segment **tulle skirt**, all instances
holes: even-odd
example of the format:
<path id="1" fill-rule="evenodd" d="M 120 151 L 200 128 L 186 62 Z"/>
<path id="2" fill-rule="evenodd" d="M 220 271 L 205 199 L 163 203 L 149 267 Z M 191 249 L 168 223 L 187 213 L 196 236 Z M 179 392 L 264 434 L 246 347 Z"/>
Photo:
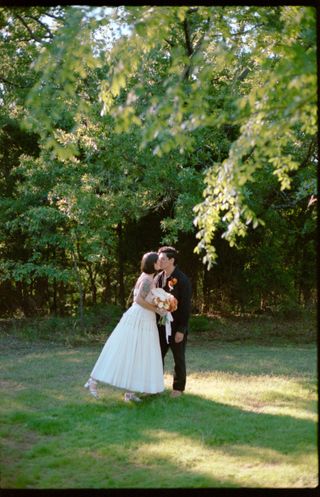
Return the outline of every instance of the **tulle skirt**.
<path id="1" fill-rule="evenodd" d="M 129 390 L 142 393 L 157 393 L 164 390 L 163 366 L 162 362 L 158 331 L 155 313 L 142 307 L 138 304 L 134 303 L 124 314 L 108 339 L 91 373 L 92 378 L 101 382 Z"/>

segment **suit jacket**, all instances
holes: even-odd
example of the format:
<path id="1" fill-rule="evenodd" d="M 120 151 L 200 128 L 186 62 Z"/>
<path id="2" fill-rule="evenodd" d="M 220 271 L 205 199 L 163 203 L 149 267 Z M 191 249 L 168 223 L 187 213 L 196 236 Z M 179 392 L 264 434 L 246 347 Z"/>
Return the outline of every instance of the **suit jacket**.
<path id="1" fill-rule="evenodd" d="M 188 277 L 176 266 L 173 272 L 167 280 L 165 286 L 163 287 L 165 272 L 163 271 L 157 275 L 155 282 L 157 287 L 163 288 L 167 292 L 172 294 L 178 300 L 178 306 L 176 311 L 172 312 L 173 322 L 171 323 L 172 329 L 172 333 L 179 332 L 186 334 L 188 333 L 188 323 L 191 310 L 191 300 L 192 290 L 191 283 Z M 176 283 L 170 291 L 169 282 L 175 279 Z"/>

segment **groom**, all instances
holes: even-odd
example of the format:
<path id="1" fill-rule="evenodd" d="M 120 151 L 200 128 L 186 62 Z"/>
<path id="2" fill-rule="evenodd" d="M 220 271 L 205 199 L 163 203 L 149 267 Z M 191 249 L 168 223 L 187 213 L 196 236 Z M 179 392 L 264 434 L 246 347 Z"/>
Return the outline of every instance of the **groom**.
<path id="1" fill-rule="evenodd" d="M 185 389 L 186 379 L 185 349 L 187 340 L 188 326 L 188 322 L 191 309 L 191 295 L 192 291 L 190 281 L 186 275 L 177 267 L 177 252 L 173 247 L 165 246 L 158 249 L 159 259 L 158 258 L 161 272 L 157 277 L 156 282 L 156 286 L 162 288 L 176 298 L 178 302 L 178 306 L 176 311 L 172 312 L 173 321 L 171 323 L 171 336 L 169 336 L 167 341 L 165 326 L 158 323 L 158 326 L 163 365 L 165 356 L 170 347 L 174 358 L 174 367 L 173 390 L 170 397 L 177 397 L 181 395 Z"/>

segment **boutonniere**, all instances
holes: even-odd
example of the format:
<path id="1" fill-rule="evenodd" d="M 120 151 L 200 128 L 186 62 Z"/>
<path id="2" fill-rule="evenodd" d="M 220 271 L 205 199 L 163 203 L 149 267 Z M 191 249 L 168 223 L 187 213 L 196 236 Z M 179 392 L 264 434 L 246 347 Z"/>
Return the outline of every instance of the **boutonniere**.
<path id="1" fill-rule="evenodd" d="M 178 280 L 176 278 L 172 278 L 172 279 L 168 281 L 168 286 L 170 290 L 171 291 L 172 291 L 174 287 L 177 283 Z"/>

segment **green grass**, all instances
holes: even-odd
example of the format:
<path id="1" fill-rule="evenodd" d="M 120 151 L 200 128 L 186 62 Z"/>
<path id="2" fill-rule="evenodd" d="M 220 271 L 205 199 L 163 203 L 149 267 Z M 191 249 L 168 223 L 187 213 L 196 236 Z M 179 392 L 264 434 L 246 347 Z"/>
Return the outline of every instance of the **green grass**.
<path id="1" fill-rule="evenodd" d="M 305 309 L 301 308 L 290 318 L 284 317 L 283 313 L 271 314 L 266 313 L 261 315 L 249 314 L 233 314 L 223 315 L 218 313 L 210 316 L 202 315 L 192 315 L 190 321 L 190 329 L 191 335 L 199 335 L 200 341 L 219 341 L 231 343 L 248 343 L 265 345 L 293 343 L 299 344 L 316 343 L 316 313 L 314 305 Z M 99 305 L 86 310 L 82 328 L 76 316 L 61 317 L 57 316 L 48 316 L 40 318 L 6 319 L 0 319 L 0 331 L 5 335 L 14 336 L 29 343 L 41 340 L 62 344 L 66 346 L 76 346 L 90 344 L 103 344 L 107 334 L 111 333 L 122 314 L 121 309 L 114 305 Z"/>
<path id="2" fill-rule="evenodd" d="M 100 388 L 102 399 L 97 401 L 82 387 L 101 349 L 101 344 L 73 347 L 41 340 L 30 342 L 6 334 L 2 339 L 3 354 L 2 367 L 1 425 L 2 447 L 2 488 L 183 488 L 246 487 L 297 488 L 314 487 L 318 484 L 316 427 L 317 419 L 316 348 L 314 344 L 259 345 L 252 343 L 243 344 L 210 340 L 202 333 L 190 335 L 187 351 L 188 377 L 186 394 L 178 399 L 170 399 L 173 359 L 168 355 L 165 374 L 166 391 L 158 397 L 147 398 L 140 404 L 125 404 L 119 390 L 104 386 Z"/>

